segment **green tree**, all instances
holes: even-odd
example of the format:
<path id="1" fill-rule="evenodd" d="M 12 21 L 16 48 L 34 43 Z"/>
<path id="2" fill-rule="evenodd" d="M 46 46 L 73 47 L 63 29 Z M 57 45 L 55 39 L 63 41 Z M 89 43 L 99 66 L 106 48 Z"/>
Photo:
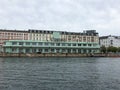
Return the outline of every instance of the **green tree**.
<path id="1" fill-rule="evenodd" d="M 118 46 L 117 51 L 120 52 L 120 47 L 119 48 Z"/>
<path id="2" fill-rule="evenodd" d="M 118 51 L 117 47 L 109 46 L 107 49 L 108 52 L 117 52 Z"/>
<path id="3" fill-rule="evenodd" d="M 102 51 L 100 52 L 106 53 L 106 47 L 105 46 L 101 46 L 100 50 Z"/>

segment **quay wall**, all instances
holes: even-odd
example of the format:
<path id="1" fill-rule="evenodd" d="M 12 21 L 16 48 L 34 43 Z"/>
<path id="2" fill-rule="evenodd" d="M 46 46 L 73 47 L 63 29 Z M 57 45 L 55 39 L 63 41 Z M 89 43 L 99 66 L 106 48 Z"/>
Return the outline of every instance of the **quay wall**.
<path id="1" fill-rule="evenodd" d="M 36 54 L 31 53 L 29 54 L 18 53 L 20 54 L 16 53 L 17 54 L 8 53 L 2 53 L 1 52 L 0 57 L 120 57 L 120 54 L 100 54 L 102 53 L 96 54 L 79 54 L 73 53 L 75 54 L 72 53 L 68 53 L 70 54 L 66 53 L 50 53 Z"/>

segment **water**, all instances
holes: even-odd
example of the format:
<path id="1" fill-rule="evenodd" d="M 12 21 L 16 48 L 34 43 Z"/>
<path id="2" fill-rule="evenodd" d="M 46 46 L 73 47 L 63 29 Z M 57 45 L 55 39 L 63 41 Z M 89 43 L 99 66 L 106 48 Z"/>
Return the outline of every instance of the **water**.
<path id="1" fill-rule="evenodd" d="M 120 90 L 120 58 L 0 58 L 0 90 Z"/>

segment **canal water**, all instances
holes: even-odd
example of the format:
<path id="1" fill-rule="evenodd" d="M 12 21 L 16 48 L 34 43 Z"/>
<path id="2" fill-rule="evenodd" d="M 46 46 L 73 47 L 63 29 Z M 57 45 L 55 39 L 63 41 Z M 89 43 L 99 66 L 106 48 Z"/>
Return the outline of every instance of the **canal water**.
<path id="1" fill-rule="evenodd" d="M 94 58 L 90 57 L 92 58 L 0 58 L 0 90 L 120 90 L 120 58 Z"/>

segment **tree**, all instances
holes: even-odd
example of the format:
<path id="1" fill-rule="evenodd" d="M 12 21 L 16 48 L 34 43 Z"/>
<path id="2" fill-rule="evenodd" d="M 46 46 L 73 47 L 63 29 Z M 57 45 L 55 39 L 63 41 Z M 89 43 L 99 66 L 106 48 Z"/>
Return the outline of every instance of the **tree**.
<path id="1" fill-rule="evenodd" d="M 108 52 L 117 52 L 117 47 L 109 46 L 107 49 Z"/>
<path id="2" fill-rule="evenodd" d="M 101 46 L 100 50 L 102 51 L 100 52 L 106 53 L 106 47 L 105 46 Z"/>
<path id="3" fill-rule="evenodd" d="M 118 46 L 117 51 L 120 52 L 120 47 L 119 48 Z"/>

